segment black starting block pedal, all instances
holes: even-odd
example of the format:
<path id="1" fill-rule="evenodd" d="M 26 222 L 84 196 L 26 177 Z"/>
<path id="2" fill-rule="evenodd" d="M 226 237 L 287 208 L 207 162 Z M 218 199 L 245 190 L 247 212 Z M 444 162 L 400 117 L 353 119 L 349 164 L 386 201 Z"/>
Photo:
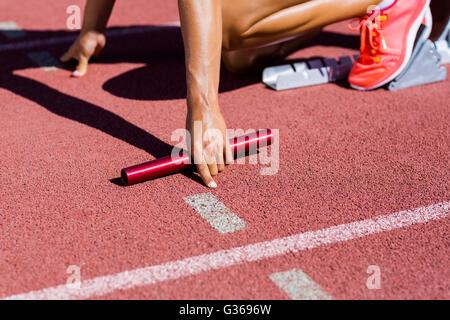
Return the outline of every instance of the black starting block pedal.
<path id="1" fill-rule="evenodd" d="M 386 86 L 390 90 L 396 90 L 441 81 L 446 79 L 446 68 L 441 65 L 450 62 L 450 23 L 448 23 L 443 33 L 435 43 L 427 39 L 429 32 L 423 28 L 420 32 L 410 60 L 404 70 L 392 81 Z M 346 79 L 358 55 L 341 57 L 337 60 L 328 58 L 322 59 L 314 59 L 303 62 L 264 68 L 263 72 L 262 81 L 268 86 L 278 91 L 283 90 L 334 82 L 340 80 Z"/>

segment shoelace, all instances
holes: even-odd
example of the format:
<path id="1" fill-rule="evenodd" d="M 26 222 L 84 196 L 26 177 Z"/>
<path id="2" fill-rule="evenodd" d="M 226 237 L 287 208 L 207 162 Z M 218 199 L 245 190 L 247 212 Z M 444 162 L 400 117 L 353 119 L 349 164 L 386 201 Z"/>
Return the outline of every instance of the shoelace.
<path id="1" fill-rule="evenodd" d="M 356 31 L 361 30 L 360 61 L 363 63 L 376 63 L 380 62 L 380 55 L 385 52 L 387 48 L 385 40 L 382 33 L 382 22 L 387 20 L 387 14 L 380 15 L 378 11 L 378 14 L 367 15 L 360 19 L 356 19 L 351 21 L 348 25 L 349 29 Z M 358 25 L 355 27 L 353 26 L 354 22 L 358 22 Z M 367 42 L 370 47 L 366 50 Z"/>

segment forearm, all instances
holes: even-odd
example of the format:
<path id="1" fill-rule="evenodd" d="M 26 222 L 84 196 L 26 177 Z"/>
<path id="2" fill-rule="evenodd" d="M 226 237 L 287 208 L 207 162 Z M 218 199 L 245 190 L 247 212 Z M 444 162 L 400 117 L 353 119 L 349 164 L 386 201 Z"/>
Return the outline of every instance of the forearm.
<path id="1" fill-rule="evenodd" d="M 96 31 L 102 33 L 105 31 L 107 23 L 111 14 L 113 7 L 115 3 L 115 0 L 88 0 L 85 7 L 83 24 L 82 31 Z"/>
<path id="2" fill-rule="evenodd" d="M 218 92 L 220 72 L 220 65 L 222 41 L 222 25 L 221 0 L 178 0 L 179 5 L 180 19 L 185 51 L 187 91 L 187 98 L 188 110 L 192 111 L 197 110 L 219 110 L 218 101 Z"/>

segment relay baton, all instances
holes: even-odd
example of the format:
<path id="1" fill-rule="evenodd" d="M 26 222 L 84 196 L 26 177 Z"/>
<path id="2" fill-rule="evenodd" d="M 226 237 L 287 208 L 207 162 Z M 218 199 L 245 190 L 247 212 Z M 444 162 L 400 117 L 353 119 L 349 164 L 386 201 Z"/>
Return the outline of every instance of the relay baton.
<path id="1" fill-rule="evenodd" d="M 190 165 L 190 156 L 186 150 L 181 150 L 179 154 L 175 156 L 171 155 L 140 164 L 134 165 L 121 170 L 121 179 L 124 185 L 130 185 L 178 172 L 187 169 Z M 246 155 L 260 147 L 269 145 L 271 144 L 273 135 L 270 129 L 264 129 L 242 136 L 234 138 L 230 140 L 230 146 L 234 156 Z"/>

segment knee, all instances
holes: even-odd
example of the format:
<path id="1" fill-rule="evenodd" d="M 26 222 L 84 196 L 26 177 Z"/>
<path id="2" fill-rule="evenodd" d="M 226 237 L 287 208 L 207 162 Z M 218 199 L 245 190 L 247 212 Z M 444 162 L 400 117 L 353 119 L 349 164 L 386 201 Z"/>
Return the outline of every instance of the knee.
<path id="1" fill-rule="evenodd" d="M 241 18 L 243 19 L 235 19 L 228 23 L 226 22 L 223 23 L 222 36 L 222 46 L 224 51 L 231 51 L 238 50 L 249 47 L 248 44 L 248 40 L 244 35 L 246 31 L 247 31 L 251 24 L 245 20 L 247 19 Z"/>
<path id="2" fill-rule="evenodd" d="M 255 54 L 254 49 L 252 49 L 244 35 L 250 24 L 243 18 L 241 19 L 228 19 L 223 21 L 232 21 L 228 23 L 224 22 L 223 26 L 222 43 L 222 61 L 229 72 L 240 74 L 249 73 L 253 69 L 255 62 Z"/>
<path id="3" fill-rule="evenodd" d="M 233 73 L 239 74 L 243 74 L 247 73 L 251 70 L 253 66 L 253 62 L 244 55 L 243 55 L 238 51 L 223 51 L 222 54 L 222 59 L 223 63 L 227 70 Z"/>

